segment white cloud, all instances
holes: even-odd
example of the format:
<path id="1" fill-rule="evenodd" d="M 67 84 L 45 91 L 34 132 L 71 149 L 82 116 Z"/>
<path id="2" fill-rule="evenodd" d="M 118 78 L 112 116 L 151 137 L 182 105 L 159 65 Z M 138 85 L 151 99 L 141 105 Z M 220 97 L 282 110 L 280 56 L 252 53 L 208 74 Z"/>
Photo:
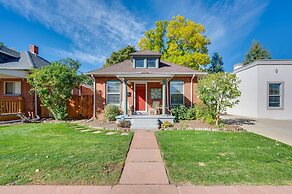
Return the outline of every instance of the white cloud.
<path id="1" fill-rule="evenodd" d="M 60 1 L 56 0 L 24 0 L 20 1 L 16 0 L 12 0 L 8 1 L 4 0 L 0 0 L 3 5 L 14 10 L 14 11 L 30 20 L 39 22 L 51 29 L 63 35 L 72 41 L 71 51 L 64 51 L 56 50 L 55 54 L 59 54 L 62 55 L 67 53 L 70 56 L 78 57 L 80 61 L 89 62 L 100 62 L 101 58 L 97 58 L 94 56 L 103 55 L 109 55 L 111 51 L 122 47 L 128 44 L 135 45 L 144 32 L 144 23 L 140 22 L 137 17 L 131 14 L 121 3 L 117 2 L 82 0 L 70 1 L 72 0 L 64 0 Z"/>

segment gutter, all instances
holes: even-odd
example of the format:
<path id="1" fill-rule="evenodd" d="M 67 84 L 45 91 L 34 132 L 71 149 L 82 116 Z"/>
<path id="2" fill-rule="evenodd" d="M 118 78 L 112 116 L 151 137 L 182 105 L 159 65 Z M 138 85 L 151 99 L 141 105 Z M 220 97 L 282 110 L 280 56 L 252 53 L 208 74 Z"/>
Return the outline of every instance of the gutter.
<path id="1" fill-rule="evenodd" d="M 94 82 L 93 87 L 93 116 L 88 120 L 85 122 L 89 122 L 96 118 L 96 81 L 93 75 L 91 75 L 91 79 L 92 78 Z"/>
<path id="2" fill-rule="evenodd" d="M 38 112 L 37 108 L 38 110 L 37 101 L 37 94 L 35 90 L 34 94 L 36 94 L 34 96 L 35 100 L 34 98 L 35 102 L 35 105 L 34 103 L 35 109 L 35 113 L 36 119 L 34 120 L 39 120 L 40 118 L 39 114 L 38 116 Z"/>

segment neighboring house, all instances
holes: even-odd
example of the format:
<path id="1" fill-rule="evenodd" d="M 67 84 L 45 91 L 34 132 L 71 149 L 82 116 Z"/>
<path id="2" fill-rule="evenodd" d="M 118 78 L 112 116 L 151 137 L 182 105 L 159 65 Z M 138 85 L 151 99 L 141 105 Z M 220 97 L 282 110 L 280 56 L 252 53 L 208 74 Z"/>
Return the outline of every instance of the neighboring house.
<path id="1" fill-rule="evenodd" d="M 133 118 L 137 115 L 145 116 L 155 114 L 155 117 L 159 118 L 163 118 L 168 115 L 170 108 L 180 105 L 191 106 L 198 101 L 196 90 L 197 86 L 198 76 L 205 74 L 196 70 L 161 60 L 161 53 L 146 50 L 133 53 L 130 54 L 131 59 L 114 65 L 86 73 L 95 79 L 95 105 L 97 114 L 103 113 L 106 104 L 115 104 L 119 106 L 123 113 L 124 117 L 129 118 Z"/>
<path id="2" fill-rule="evenodd" d="M 37 115 L 40 113 L 40 105 L 37 101 L 37 96 L 29 92 L 31 86 L 28 84 L 26 79 L 29 73 L 34 69 L 40 68 L 50 64 L 49 62 L 38 55 L 38 47 L 34 45 L 30 45 L 30 51 L 18 52 L 3 46 L 0 47 L 0 121 L 14 119 L 18 117 L 14 116 L 18 113 L 25 113 L 26 115 L 30 114 Z"/>
<path id="3" fill-rule="evenodd" d="M 237 64 L 234 68 L 234 72 L 241 81 L 240 85 L 241 95 L 239 104 L 234 107 L 228 111 L 229 114 L 257 118 L 265 118 L 285 120 L 286 119 L 292 119 L 292 60 L 259 60 L 250 64 L 242 66 Z"/>
<path id="4" fill-rule="evenodd" d="M 75 87 L 73 91 L 73 95 L 76 96 L 93 96 L 93 87 L 89 85 L 85 84 L 80 85 L 79 87 Z"/>

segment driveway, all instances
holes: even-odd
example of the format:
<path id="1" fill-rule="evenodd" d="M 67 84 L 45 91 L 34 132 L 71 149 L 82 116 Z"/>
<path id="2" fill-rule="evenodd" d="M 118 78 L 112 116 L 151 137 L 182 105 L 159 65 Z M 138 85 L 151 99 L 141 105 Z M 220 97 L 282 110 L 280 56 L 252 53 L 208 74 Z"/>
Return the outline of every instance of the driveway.
<path id="1" fill-rule="evenodd" d="M 229 115 L 227 116 L 223 115 L 222 119 L 229 123 L 233 122 L 240 125 L 245 129 L 248 131 L 256 133 L 284 143 L 289 145 L 292 146 L 292 120 L 283 120 L 263 119 L 255 119 L 236 116 Z"/>

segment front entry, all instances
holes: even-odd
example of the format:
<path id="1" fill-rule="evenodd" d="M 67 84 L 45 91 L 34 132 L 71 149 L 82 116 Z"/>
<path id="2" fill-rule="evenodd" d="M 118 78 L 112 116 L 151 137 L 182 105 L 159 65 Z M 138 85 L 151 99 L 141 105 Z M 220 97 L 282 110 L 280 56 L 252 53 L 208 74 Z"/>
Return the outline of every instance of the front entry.
<path id="1" fill-rule="evenodd" d="M 136 84 L 136 105 L 135 103 L 136 107 L 136 111 L 146 111 L 146 84 Z"/>

